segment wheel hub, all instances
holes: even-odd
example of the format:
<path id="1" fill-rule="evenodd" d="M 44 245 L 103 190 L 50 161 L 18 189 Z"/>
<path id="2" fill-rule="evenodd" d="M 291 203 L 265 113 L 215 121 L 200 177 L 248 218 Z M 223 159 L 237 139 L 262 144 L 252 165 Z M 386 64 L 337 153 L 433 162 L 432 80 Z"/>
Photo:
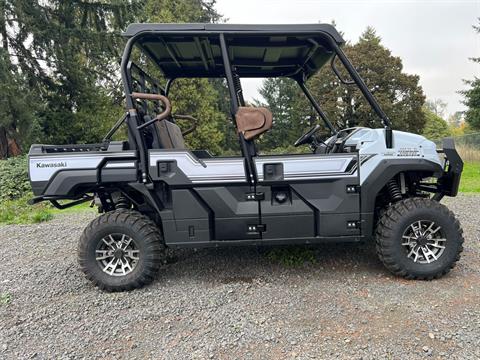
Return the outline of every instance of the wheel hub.
<path id="1" fill-rule="evenodd" d="M 122 259 L 124 255 L 124 251 L 122 249 L 118 249 L 114 251 L 114 254 L 113 254 L 116 259 Z"/>
<path id="2" fill-rule="evenodd" d="M 436 225 L 435 222 L 428 220 L 420 220 L 412 223 L 406 228 L 402 236 L 402 244 L 406 249 L 407 253 L 407 257 L 411 258 L 414 262 L 423 263 L 431 263 L 437 260 L 444 252 L 446 239 L 441 226 Z"/>
<path id="3" fill-rule="evenodd" d="M 428 241 L 428 240 L 425 236 L 421 236 L 416 239 L 416 242 L 418 246 L 423 246 L 427 245 Z"/>
<path id="4" fill-rule="evenodd" d="M 114 233 L 106 236 L 100 240 L 96 250 L 96 261 L 102 271 L 112 276 L 125 276 L 132 272 L 135 268 L 140 258 L 139 259 L 140 252 L 134 239 L 125 234 Z"/>

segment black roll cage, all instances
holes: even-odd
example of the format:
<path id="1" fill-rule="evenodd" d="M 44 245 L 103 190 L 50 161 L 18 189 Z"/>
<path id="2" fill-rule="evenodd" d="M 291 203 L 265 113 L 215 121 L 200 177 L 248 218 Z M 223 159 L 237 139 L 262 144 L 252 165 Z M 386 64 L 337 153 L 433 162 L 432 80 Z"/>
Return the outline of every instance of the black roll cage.
<path id="1" fill-rule="evenodd" d="M 138 40 L 147 35 L 155 35 L 159 36 L 168 32 L 162 31 L 142 31 L 128 39 L 123 52 L 121 64 L 121 75 L 125 93 L 127 112 L 124 117 L 117 122 L 104 139 L 109 139 L 123 122 L 127 123 L 130 147 L 139 151 L 139 162 L 142 182 L 149 183 L 148 174 L 147 148 L 143 137 L 138 127 L 141 125 L 132 94 L 133 90 L 131 74 L 132 63 L 130 57 L 134 46 Z M 325 32 L 308 32 L 308 35 L 321 35 L 327 42 L 333 54 L 331 61 L 332 70 L 343 84 L 356 84 L 365 98 L 381 120 L 385 128 L 385 137 L 387 149 L 392 147 L 392 135 L 391 122 L 361 77 L 333 37 Z M 227 84 L 229 89 L 232 119 L 234 117 L 239 107 L 244 104 L 238 77 L 232 67 L 228 54 L 228 45 L 224 35 L 236 33 L 229 31 L 168 31 L 169 35 L 199 35 L 218 36 Z M 336 135 L 337 131 L 308 89 L 305 84 L 306 79 L 302 71 L 290 77 L 296 81 L 318 114 L 332 134 Z M 247 163 L 247 174 L 250 183 L 254 183 L 256 178 L 254 172 L 256 167 L 250 165 L 251 157 L 255 152 L 253 141 L 247 141 L 240 133 L 239 137 L 242 153 Z M 344 81 L 334 63 L 337 57 L 350 75 L 352 81 Z M 162 92 L 167 95 L 175 78 L 167 78 L 166 84 Z M 246 35 L 255 35 L 259 32 L 251 31 L 241 31 Z M 305 32 L 295 32 L 289 31 L 288 34 L 302 34 Z M 154 64 L 162 71 L 161 64 Z M 319 46 L 312 39 L 313 46 Z M 149 52 L 145 54 L 154 60 Z M 278 35 L 279 32 L 273 32 L 272 35 Z"/>

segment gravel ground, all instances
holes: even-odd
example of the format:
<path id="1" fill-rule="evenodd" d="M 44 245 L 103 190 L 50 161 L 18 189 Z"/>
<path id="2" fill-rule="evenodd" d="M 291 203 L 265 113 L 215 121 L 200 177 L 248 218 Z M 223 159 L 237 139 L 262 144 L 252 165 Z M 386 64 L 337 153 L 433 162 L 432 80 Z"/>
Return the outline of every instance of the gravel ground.
<path id="1" fill-rule="evenodd" d="M 389 359 L 442 358 L 480 359 L 480 221 L 480 196 L 461 196 L 444 200 L 460 218 L 466 235 L 464 255 L 456 268 L 447 277 L 431 282 L 402 280 L 388 274 L 369 246 L 351 245 L 329 245 L 314 248 L 316 262 L 297 267 L 290 267 L 273 262 L 263 252 L 253 248 L 242 248 L 174 251 L 170 262 L 164 266 L 155 282 L 146 288 L 127 293 L 104 293 L 92 287 L 79 271 L 76 261 L 76 242 L 82 230 L 94 215 L 90 213 L 62 215 L 47 223 L 35 225 L 11 225 L 0 228 L 1 257 L 0 274 L 0 358 L 75 358 L 258 359 L 298 358 Z"/>

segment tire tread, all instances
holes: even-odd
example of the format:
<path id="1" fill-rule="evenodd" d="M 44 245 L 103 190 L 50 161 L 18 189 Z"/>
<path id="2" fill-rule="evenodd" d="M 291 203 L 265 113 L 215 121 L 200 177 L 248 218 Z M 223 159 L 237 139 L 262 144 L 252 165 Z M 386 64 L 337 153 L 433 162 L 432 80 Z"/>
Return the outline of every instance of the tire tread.
<path id="1" fill-rule="evenodd" d="M 165 253 L 165 247 L 160 229 L 150 218 L 134 210 L 122 209 L 118 209 L 101 215 L 90 222 L 84 230 L 79 240 L 78 247 L 78 260 L 80 267 L 87 279 L 91 281 L 94 285 L 101 289 L 109 292 L 126 291 L 145 286 L 153 281 L 161 265 L 164 261 Z M 88 265 L 87 256 L 87 249 L 89 242 L 94 236 L 96 229 L 103 225 L 108 224 L 115 225 L 119 224 L 130 227 L 143 238 L 147 250 L 147 254 L 143 259 L 145 266 L 144 271 L 131 282 L 121 285 L 115 285 L 107 284 L 97 279 Z"/>
<path id="2" fill-rule="evenodd" d="M 413 197 L 405 199 L 397 202 L 389 206 L 382 214 L 378 222 L 375 235 L 376 241 L 376 252 L 381 261 L 389 271 L 396 275 L 407 279 L 418 280 L 430 280 L 437 279 L 445 275 L 455 267 L 457 261 L 459 261 L 463 250 L 463 241 L 464 243 L 463 232 L 460 223 L 453 213 L 444 205 L 436 201 L 426 198 Z M 396 255 L 394 246 L 395 237 L 393 233 L 393 225 L 409 212 L 417 208 L 423 208 L 434 208 L 440 211 L 446 217 L 451 219 L 459 238 L 457 240 L 459 243 L 458 250 L 455 259 L 446 267 L 440 271 L 432 275 L 420 275 L 403 268 L 395 261 Z"/>

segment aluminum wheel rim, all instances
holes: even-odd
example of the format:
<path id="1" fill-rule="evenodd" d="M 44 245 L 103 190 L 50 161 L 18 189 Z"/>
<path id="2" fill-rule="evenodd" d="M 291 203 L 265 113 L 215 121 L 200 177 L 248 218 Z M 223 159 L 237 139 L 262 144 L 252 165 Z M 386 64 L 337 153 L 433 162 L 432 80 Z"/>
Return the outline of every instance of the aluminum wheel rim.
<path id="1" fill-rule="evenodd" d="M 402 236 L 402 245 L 407 249 L 407 257 L 413 260 L 415 263 L 428 264 L 438 260 L 441 257 L 445 250 L 446 239 L 441 226 L 437 225 L 434 221 L 426 220 L 418 220 L 409 225 L 405 230 Z"/>
<path id="2" fill-rule="evenodd" d="M 131 273 L 135 268 L 138 263 L 140 252 L 134 239 L 125 234 L 117 233 L 112 233 L 102 238 L 99 243 L 95 252 L 96 260 L 102 271 L 112 276 L 125 276 Z"/>

